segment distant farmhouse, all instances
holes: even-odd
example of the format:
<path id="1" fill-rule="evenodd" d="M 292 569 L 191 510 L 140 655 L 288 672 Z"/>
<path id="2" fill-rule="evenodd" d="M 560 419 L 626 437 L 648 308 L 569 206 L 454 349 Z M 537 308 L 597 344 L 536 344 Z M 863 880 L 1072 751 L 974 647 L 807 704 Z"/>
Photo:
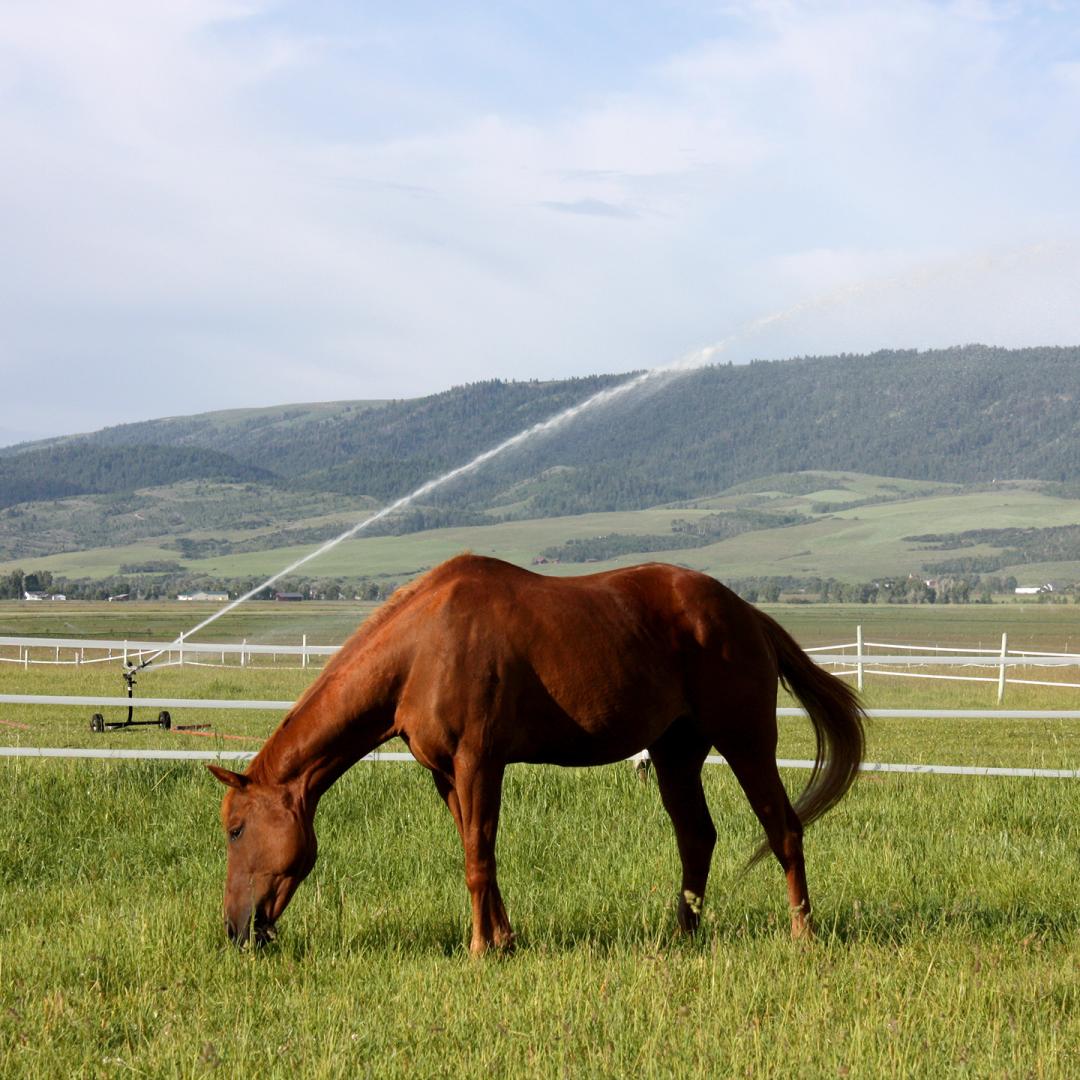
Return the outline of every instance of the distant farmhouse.
<path id="1" fill-rule="evenodd" d="M 24 591 L 24 600 L 31 601 L 66 601 L 66 595 L 60 594 L 49 594 L 45 592 L 37 591 Z"/>
<path id="2" fill-rule="evenodd" d="M 298 592 L 275 592 L 274 597 L 275 601 L 282 602 L 297 602 L 305 600 L 304 594 Z"/>
<path id="3" fill-rule="evenodd" d="M 1052 593 L 1055 591 L 1053 583 L 1048 583 L 1040 586 L 1026 586 L 1014 588 L 1015 595 L 1036 595 L 1048 593 Z"/>
<path id="4" fill-rule="evenodd" d="M 224 602 L 230 599 L 228 592 L 218 592 L 196 591 L 198 592 L 179 594 L 176 600 L 185 602 L 198 601 L 203 601 Z"/>

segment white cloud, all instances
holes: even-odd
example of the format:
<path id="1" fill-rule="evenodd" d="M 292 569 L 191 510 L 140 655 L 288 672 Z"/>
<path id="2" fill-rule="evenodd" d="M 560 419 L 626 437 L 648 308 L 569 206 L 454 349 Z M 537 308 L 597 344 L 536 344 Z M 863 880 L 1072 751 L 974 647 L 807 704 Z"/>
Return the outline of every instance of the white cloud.
<path id="1" fill-rule="evenodd" d="M 478 377 L 562 375 L 660 364 L 768 313 L 838 289 L 846 299 L 808 307 L 733 351 L 741 356 L 983 340 L 1080 341 L 1080 316 L 1061 291 L 1077 279 L 1067 239 L 1076 236 L 1077 20 L 1038 4 L 745 3 L 691 45 L 609 73 L 597 84 L 582 67 L 556 107 L 539 108 L 499 90 L 515 63 L 556 79 L 531 50 L 526 28 L 451 26 L 446 50 L 416 25 L 323 24 L 316 7 L 184 1 L 7 4 L 0 14 L 0 134 L 9 166 L 0 177 L 0 223 L 8 256 L 0 270 L 0 362 L 20 384 L 62 388 L 27 404 L 24 425 L 82 427 L 144 416 L 283 400 L 416 394 Z M 966 252 L 1009 251 L 1051 237 L 1057 254 L 1006 260 L 992 273 L 958 272 Z M 393 74 L 415 45 L 445 66 Z M 928 262 L 934 290 L 895 282 Z M 490 85 L 467 81 L 485 55 L 494 57 Z M 892 283 L 858 291 L 861 278 Z"/>

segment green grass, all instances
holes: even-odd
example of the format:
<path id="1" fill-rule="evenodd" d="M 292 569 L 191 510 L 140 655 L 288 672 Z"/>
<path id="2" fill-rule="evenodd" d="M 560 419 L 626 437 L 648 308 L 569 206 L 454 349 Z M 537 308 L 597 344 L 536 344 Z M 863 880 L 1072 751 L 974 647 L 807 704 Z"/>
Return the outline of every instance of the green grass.
<path id="1" fill-rule="evenodd" d="M 134 602 L 130 603 L 1 601 L 0 606 L 0 636 L 171 641 L 219 610 L 220 604 L 196 602 Z M 234 643 L 247 639 L 253 643 L 299 645 L 306 633 L 309 644 L 340 644 L 377 605 L 358 601 L 279 603 L 271 601 L 248 601 L 220 618 L 193 640 Z"/>
<path id="2" fill-rule="evenodd" d="M 741 871 L 759 830 L 728 769 L 707 767 L 705 785 L 719 833 L 702 932 L 691 942 L 675 934 L 677 853 L 654 783 L 640 785 L 627 765 L 582 771 L 515 765 L 508 774 L 500 836 L 500 879 L 520 946 L 513 958 L 469 959 L 467 902 L 458 836 L 425 771 L 412 764 L 359 764 L 328 793 L 319 811 L 320 860 L 282 920 L 280 941 L 259 953 L 228 948 L 219 920 L 225 856 L 217 817 L 221 788 L 199 765 L 0 760 L 0 1076 L 665 1076 L 1070 1076 L 1079 1035 L 1080 781 L 865 774 L 844 802 L 807 833 L 807 860 L 820 938 L 809 946 L 789 942 L 782 876 L 772 863 Z M 875 720 L 869 727 L 871 760 L 1080 768 L 1080 722 L 988 718 L 968 721 Z M 0 727 L 7 744 L 254 748 L 281 717 L 272 713 L 191 713 L 248 742 L 163 733 L 156 728 L 90 736 L 87 709 L 4 706 L 0 715 L 30 728 Z M 1058 649 L 1069 624 L 1051 622 L 1062 608 L 868 609 L 886 621 L 866 627 L 884 640 L 959 641 L 998 627 Z M 146 672 L 139 692 L 162 696 L 295 698 L 315 672 L 269 665 L 257 668 L 172 668 Z M 874 677 L 865 696 L 869 707 L 992 707 L 994 687 Z M 2 666 L 0 693 L 118 693 L 117 668 Z M 806 644 L 849 641 L 865 607 L 779 608 Z M 1080 692 L 1010 686 L 1007 706 L 1076 709 Z M 782 721 L 780 756 L 810 756 L 809 726 L 795 718 Z M 274 611 L 291 639 L 309 607 Z M 784 773 L 793 792 L 806 783 L 805 771 Z M 175 605 L 160 605 L 157 616 L 169 627 Z M 324 605 L 327 621 L 348 605 Z M 87 620 L 113 615 L 87 606 Z"/>
<path id="3" fill-rule="evenodd" d="M 780 604 L 761 606 L 792 632 L 804 647 L 854 642 L 857 625 L 863 625 L 866 640 L 900 643 L 1000 647 L 1001 632 L 1008 632 L 1011 647 L 1080 652 L 1080 610 L 1077 605 L 1025 602 L 984 605 Z M 129 603 L 0 601 L 0 636 L 77 637 L 117 640 L 132 639 L 173 640 L 219 609 L 217 604 L 165 602 L 135 602 Z M 339 644 L 375 608 L 373 604 L 352 601 L 288 603 L 248 601 L 211 625 L 196 640 L 206 641 L 299 644 L 306 633 L 311 644 Z"/>
<path id="4" fill-rule="evenodd" d="M 904 537 L 926 534 L 960 532 L 973 527 L 1053 526 L 1080 523 L 1080 500 L 1047 496 L 1038 484 L 1009 483 L 987 491 L 844 473 L 820 473 L 821 489 L 792 496 L 781 491 L 733 489 L 732 493 L 666 507 L 430 530 L 399 537 L 355 537 L 305 567 L 305 573 L 323 577 L 381 576 L 403 580 L 462 551 L 494 555 L 525 566 L 547 547 L 611 533 L 665 534 L 673 519 L 698 517 L 718 510 L 752 506 L 804 514 L 807 523 L 744 534 L 703 548 L 652 552 L 593 563 L 541 567 L 541 572 L 582 573 L 653 559 L 675 561 L 726 579 L 782 575 L 858 581 L 911 572 L 951 557 L 949 552 L 929 551 Z M 311 551 L 311 544 L 187 561 L 159 544 L 176 539 L 171 533 L 116 546 L 0 562 L 0 575 L 18 567 L 75 577 L 117 574 L 120 566 L 162 559 L 181 562 L 190 572 L 236 578 L 272 574 Z M 319 494 L 297 509 L 271 504 L 263 509 L 271 523 L 260 530 L 180 525 L 178 534 L 204 538 L 211 535 L 240 540 L 283 526 L 335 522 L 344 530 L 364 517 L 366 511 L 343 512 L 342 501 Z M 1048 578 L 1074 579 L 1080 571 L 1076 562 L 1013 567 L 1001 571 L 1040 585 Z M 814 507 L 878 497 L 894 500 L 820 512 Z M 985 545 L 962 550 L 963 555 L 989 555 L 997 550 Z"/>
<path id="5" fill-rule="evenodd" d="M 1078 828 L 1080 789 L 1072 782 L 871 776 L 807 835 L 808 864 L 820 936 L 810 947 L 788 941 L 782 882 L 775 865 L 740 872 L 757 827 L 727 770 L 707 770 L 707 790 L 720 833 L 702 933 L 690 943 L 674 935 L 677 857 L 654 785 L 640 785 L 625 766 L 583 771 L 517 767 L 508 776 L 500 842 L 501 880 L 521 947 L 511 959 L 471 960 L 466 953 L 468 909 L 456 832 L 422 769 L 405 765 L 357 766 L 328 794 L 319 813 L 320 862 L 284 917 L 278 944 L 258 954 L 227 947 L 218 916 L 224 863 L 216 816 L 220 787 L 195 766 L 8 761 L 0 769 L 4 816 L 0 865 L 0 1073 L 6 1076 L 121 1075 L 397 1076 L 1068 1075 L 1077 1041 Z"/>

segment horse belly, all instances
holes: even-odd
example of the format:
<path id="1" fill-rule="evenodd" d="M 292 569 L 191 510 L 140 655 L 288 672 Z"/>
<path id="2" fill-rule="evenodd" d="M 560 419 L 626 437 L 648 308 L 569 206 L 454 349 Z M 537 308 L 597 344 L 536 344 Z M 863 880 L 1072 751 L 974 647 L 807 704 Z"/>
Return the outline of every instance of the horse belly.
<path id="1" fill-rule="evenodd" d="M 650 745 L 685 711 L 680 695 L 643 693 L 636 695 L 627 695 L 624 700 L 606 708 L 546 708 L 538 710 L 522 709 L 516 726 L 513 760 L 567 766 L 587 766 L 609 764 L 629 757 Z"/>

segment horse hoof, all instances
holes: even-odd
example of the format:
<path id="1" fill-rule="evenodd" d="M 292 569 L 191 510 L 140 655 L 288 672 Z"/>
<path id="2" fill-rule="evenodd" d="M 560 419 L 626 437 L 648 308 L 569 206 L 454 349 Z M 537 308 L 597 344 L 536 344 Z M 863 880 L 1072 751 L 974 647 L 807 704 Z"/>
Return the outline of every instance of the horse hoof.
<path id="1" fill-rule="evenodd" d="M 487 955 L 506 956 L 512 955 L 516 947 L 515 935 L 511 932 L 494 935 L 490 940 L 484 939 L 474 939 L 470 945 L 470 954 L 475 957 Z"/>
<path id="2" fill-rule="evenodd" d="M 703 898 L 689 890 L 684 890 L 679 902 L 677 913 L 677 917 L 680 929 L 685 933 L 693 935 L 699 927 L 703 902 Z"/>

